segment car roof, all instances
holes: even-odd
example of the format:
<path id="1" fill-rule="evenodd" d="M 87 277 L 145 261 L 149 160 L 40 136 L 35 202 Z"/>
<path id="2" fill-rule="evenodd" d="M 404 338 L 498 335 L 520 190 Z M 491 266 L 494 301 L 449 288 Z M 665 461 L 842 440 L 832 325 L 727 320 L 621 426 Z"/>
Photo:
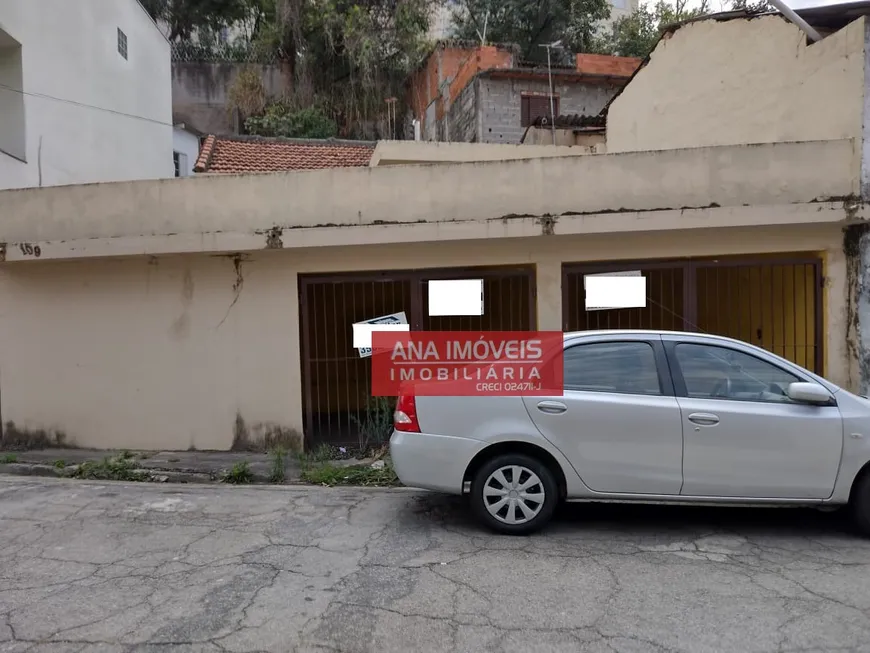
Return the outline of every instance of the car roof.
<path id="1" fill-rule="evenodd" d="M 564 339 L 579 337 L 600 336 L 643 335 L 687 337 L 700 338 L 724 342 L 728 342 L 746 345 L 751 344 L 740 340 L 712 334 L 697 332 L 662 330 L 628 329 L 603 329 L 601 330 L 590 330 L 567 332 L 564 333 Z"/>

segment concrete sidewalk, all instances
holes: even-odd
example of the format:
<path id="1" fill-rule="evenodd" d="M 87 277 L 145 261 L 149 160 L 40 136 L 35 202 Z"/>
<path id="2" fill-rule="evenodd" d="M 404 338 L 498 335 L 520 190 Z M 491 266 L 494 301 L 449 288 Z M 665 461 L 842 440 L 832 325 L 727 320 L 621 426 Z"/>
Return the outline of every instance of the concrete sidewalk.
<path id="1" fill-rule="evenodd" d="M 191 482 L 200 483 L 219 482 L 224 474 L 240 463 L 247 462 L 253 483 L 271 483 L 274 457 L 266 453 L 211 451 L 133 451 L 126 454 L 145 479 L 160 482 Z M 124 452 L 113 450 L 63 449 L 44 449 L 28 451 L 0 451 L 0 473 L 43 476 L 73 477 L 82 463 L 99 463 L 107 458 L 119 459 Z M 301 470 L 299 461 L 295 454 L 289 453 L 285 455 L 284 466 L 285 483 L 299 483 Z"/>

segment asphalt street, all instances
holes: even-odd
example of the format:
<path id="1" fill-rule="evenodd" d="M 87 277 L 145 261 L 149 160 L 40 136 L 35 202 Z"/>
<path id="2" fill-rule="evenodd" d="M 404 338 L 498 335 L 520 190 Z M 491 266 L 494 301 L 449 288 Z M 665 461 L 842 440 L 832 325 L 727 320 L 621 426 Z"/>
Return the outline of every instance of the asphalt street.
<path id="1" fill-rule="evenodd" d="M 525 539 L 496 536 L 479 530 L 459 499 L 405 490 L 146 485 L 0 477 L 0 652 L 58 653 L 127 651 L 412 653 L 445 652 L 641 652 L 870 651 L 870 541 L 849 533 L 841 516 L 802 510 L 684 508 L 664 506 L 569 505 L 546 532 Z"/>

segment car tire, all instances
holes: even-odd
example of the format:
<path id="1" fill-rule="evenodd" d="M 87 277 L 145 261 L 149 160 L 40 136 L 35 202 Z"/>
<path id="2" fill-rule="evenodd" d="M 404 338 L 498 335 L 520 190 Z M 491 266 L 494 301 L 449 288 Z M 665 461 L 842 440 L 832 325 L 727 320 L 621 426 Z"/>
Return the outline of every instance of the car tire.
<path id="1" fill-rule="evenodd" d="M 490 529 L 499 533 L 513 535 L 526 535 L 541 529 L 549 522 L 559 501 L 559 488 L 553 473 L 548 467 L 536 458 L 523 454 L 502 454 L 487 462 L 478 469 L 472 481 L 470 496 L 471 507 L 478 519 Z"/>
<path id="2" fill-rule="evenodd" d="M 852 492 L 850 503 L 850 507 L 852 522 L 860 533 L 866 536 L 870 536 L 870 473 L 864 473 L 857 483 Z"/>

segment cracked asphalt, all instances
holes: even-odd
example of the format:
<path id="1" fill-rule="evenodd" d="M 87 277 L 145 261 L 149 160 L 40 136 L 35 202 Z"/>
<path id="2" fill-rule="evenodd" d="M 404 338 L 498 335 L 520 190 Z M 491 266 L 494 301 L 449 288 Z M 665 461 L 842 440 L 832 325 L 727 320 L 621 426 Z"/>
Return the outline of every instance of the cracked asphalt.
<path id="1" fill-rule="evenodd" d="M 686 508 L 669 506 L 567 505 L 548 531 L 525 539 L 498 536 L 479 530 L 459 499 L 405 490 L 140 485 L 0 477 L 0 651 L 111 653 L 116 651 L 416 653 L 441 652 L 639 652 L 870 651 L 870 541 L 850 534 L 841 515 L 799 510 Z"/>

